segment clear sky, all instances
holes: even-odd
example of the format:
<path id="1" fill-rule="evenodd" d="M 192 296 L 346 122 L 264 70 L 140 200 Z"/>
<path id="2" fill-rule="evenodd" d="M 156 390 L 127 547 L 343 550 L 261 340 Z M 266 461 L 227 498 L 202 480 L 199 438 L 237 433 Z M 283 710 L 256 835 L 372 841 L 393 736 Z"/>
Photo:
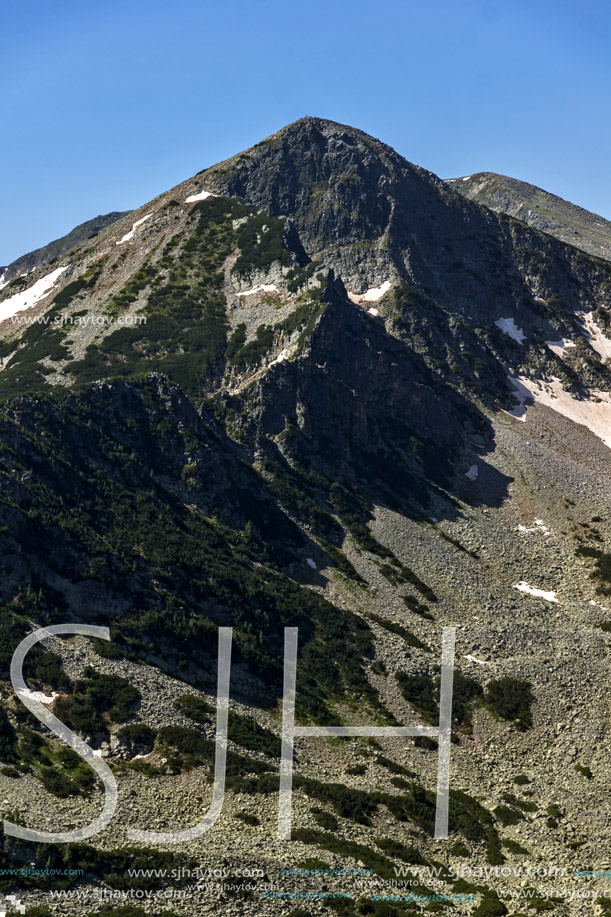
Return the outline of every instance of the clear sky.
<path id="1" fill-rule="evenodd" d="M 3 0 L 0 28 L 0 265 L 69 231 L 73 226 L 100 213 L 136 207 L 203 168 L 254 143 L 305 113 L 355 125 L 390 144 L 406 157 L 446 178 L 490 170 L 528 180 L 611 219 L 611 91 L 611 5 L 603 0 L 310 0 L 106 0 L 94 4 L 78 0 Z"/>

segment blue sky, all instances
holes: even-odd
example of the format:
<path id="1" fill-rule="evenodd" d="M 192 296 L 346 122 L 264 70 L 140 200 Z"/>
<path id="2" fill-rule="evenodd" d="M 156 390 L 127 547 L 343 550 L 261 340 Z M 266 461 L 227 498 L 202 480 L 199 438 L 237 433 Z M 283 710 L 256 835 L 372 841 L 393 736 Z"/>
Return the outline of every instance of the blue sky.
<path id="1" fill-rule="evenodd" d="M 493 170 L 527 180 L 611 218 L 610 7 L 608 3 L 530 0 L 312 0 L 303 4 L 273 0 L 109 0 L 96 4 L 73 0 L 8 0 L 3 4 L 0 40 L 0 177 L 0 264 L 5 264 L 99 213 L 136 207 L 201 169 L 252 144 L 306 113 L 357 126 L 392 145 L 407 158 L 445 177 Z"/>

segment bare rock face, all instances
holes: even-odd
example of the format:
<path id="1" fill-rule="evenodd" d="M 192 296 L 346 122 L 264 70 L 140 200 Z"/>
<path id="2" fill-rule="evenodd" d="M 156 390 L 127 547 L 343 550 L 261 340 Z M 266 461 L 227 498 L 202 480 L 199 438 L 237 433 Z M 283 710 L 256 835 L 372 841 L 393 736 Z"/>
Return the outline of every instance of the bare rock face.
<path id="1" fill-rule="evenodd" d="M 449 184 L 403 158 L 388 146 L 358 130 L 320 119 L 305 118 L 269 137 L 253 148 L 207 171 L 204 176 L 213 188 L 244 203 L 293 220 L 308 254 L 334 268 L 348 288 L 360 292 L 401 276 L 447 307 L 459 308 L 484 321 L 492 321 L 500 310 L 521 307 L 527 319 L 543 328 L 549 316 L 541 316 L 530 300 L 561 296 L 568 307 L 579 308 L 588 281 L 598 284 L 600 271 L 608 278 L 608 268 L 593 264 L 571 248 L 468 201 L 463 183 Z M 536 261 L 544 256 L 547 269 L 536 269 Z M 602 301 L 594 292 L 596 305 Z"/>

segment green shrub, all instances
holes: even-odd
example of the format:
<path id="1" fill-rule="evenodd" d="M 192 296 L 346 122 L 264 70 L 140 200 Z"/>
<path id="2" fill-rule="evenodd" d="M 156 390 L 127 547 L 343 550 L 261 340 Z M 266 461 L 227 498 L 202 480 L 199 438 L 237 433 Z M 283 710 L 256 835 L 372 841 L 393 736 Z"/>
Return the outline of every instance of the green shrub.
<path id="1" fill-rule="evenodd" d="M 330 831 L 335 831 L 339 830 L 339 824 L 336 818 L 329 812 L 318 807 L 312 807 L 311 812 L 315 821 L 323 830 Z"/>
<path id="2" fill-rule="evenodd" d="M 338 783 L 325 783 L 298 775 L 293 777 L 293 786 L 304 790 L 306 794 L 323 802 L 331 804 L 342 817 L 367 825 L 371 824 L 371 816 L 377 809 L 379 801 L 375 794 L 350 788 Z"/>
<path id="3" fill-rule="evenodd" d="M 455 856 L 466 857 L 470 857 L 471 853 L 468 847 L 461 841 L 456 841 L 450 848 L 449 852 Z"/>
<path id="4" fill-rule="evenodd" d="M 514 777 L 514 782 L 518 785 L 526 785 L 531 783 L 530 778 L 525 774 L 519 774 Z"/>
<path id="5" fill-rule="evenodd" d="M 524 819 L 524 817 L 520 811 L 512 807 L 500 805 L 493 810 L 495 815 L 504 827 L 515 825 Z"/>
<path id="6" fill-rule="evenodd" d="M 234 364 L 239 362 L 237 355 L 239 354 L 247 339 L 247 330 L 245 322 L 237 325 L 229 339 L 227 344 L 226 355 L 229 363 Z"/>
<path id="7" fill-rule="evenodd" d="M 503 847 L 504 847 L 512 853 L 522 855 L 529 855 L 529 851 L 517 842 L 511 839 L 503 839 L 502 842 Z"/>
<path id="8" fill-rule="evenodd" d="M 502 797 L 504 801 L 513 806 L 520 809 L 525 812 L 534 812 L 538 810 L 538 805 L 534 802 L 517 798 L 514 794 L 508 793 L 503 793 Z"/>
<path id="9" fill-rule="evenodd" d="M 0 706 L 0 760 L 7 763 L 15 761 L 16 759 L 17 735 L 4 709 Z"/>
<path id="10" fill-rule="evenodd" d="M 250 215 L 244 224 L 239 227 L 237 239 L 241 252 L 233 267 L 236 273 L 245 274 L 257 269 L 261 270 L 270 266 L 273 262 L 278 261 L 283 265 L 293 265 L 294 256 L 284 248 L 283 241 L 284 224 L 282 220 L 271 217 L 263 212 L 256 214 Z"/>
<path id="11" fill-rule="evenodd" d="M 370 612 L 367 616 L 386 630 L 399 636 L 405 641 L 407 645 L 430 652 L 430 648 L 420 640 L 406 628 L 392 621 L 390 621 Z"/>
<path id="12" fill-rule="evenodd" d="M 215 708 L 205 700 L 194 695 L 187 694 L 181 696 L 174 701 L 173 706 L 181 712 L 185 716 L 199 723 L 208 723 L 215 714 Z"/>
<path id="13" fill-rule="evenodd" d="M 129 683 L 127 679 L 118 676 L 100 674 L 88 666 L 84 673 L 86 677 L 77 681 L 74 685 L 74 694 L 67 697 L 61 697 L 55 702 L 54 713 L 74 731 L 91 734 L 107 732 L 107 724 L 102 715 L 106 713 L 112 722 L 122 722 L 133 713 L 133 705 L 141 697 L 136 688 Z"/>
<path id="14" fill-rule="evenodd" d="M 170 756 L 169 764 L 182 768 L 189 768 L 205 764 L 209 767 L 213 766 L 215 751 L 215 742 L 201 735 L 197 730 L 179 726 L 166 726 L 159 730 L 157 736 L 159 743 L 167 748 Z M 172 755 L 170 750 L 175 750 L 179 755 Z"/>
<path id="15" fill-rule="evenodd" d="M 378 838 L 375 838 L 376 845 L 387 854 L 395 859 L 399 859 L 408 864 L 426 865 L 427 861 L 415 847 L 411 846 L 407 847 L 402 843 L 396 840 L 389 838 Z"/>
<path id="16" fill-rule="evenodd" d="M 75 683 L 75 689 L 77 693 L 83 694 L 91 699 L 95 709 L 101 712 L 107 712 L 112 722 L 121 722 L 128 718 L 133 712 L 133 706 L 140 698 L 140 693 L 128 680 L 120 676 L 101 674 L 97 672 L 91 667 L 87 667 L 84 672 L 85 678 Z"/>
<path id="17" fill-rule="evenodd" d="M 248 825 L 253 827 L 259 825 L 260 821 L 258 817 L 253 814 L 245 812 L 236 812 L 235 817 L 243 822 Z"/>
<path id="18" fill-rule="evenodd" d="M 426 722 L 436 724 L 439 718 L 438 705 L 438 692 L 433 678 L 429 675 L 410 675 L 404 672 L 397 672 L 395 676 L 404 697 L 421 715 Z"/>
<path id="19" fill-rule="evenodd" d="M 412 778 L 416 777 L 416 774 L 409 769 L 382 755 L 378 755 L 375 763 L 384 767 L 394 774 L 401 775 Z"/>
<path id="20" fill-rule="evenodd" d="M 494 897 L 484 897 L 473 913 L 474 917 L 503 917 L 508 914 L 507 908 L 501 900 L 495 894 Z M 495 893 L 489 893 L 492 895 Z"/>
<path id="21" fill-rule="evenodd" d="M 49 686 L 55 691 L 66 693 L 70 691 L 72 687 L 71 680 L 63 669 L 61 656 L 51 651 L 44 651 L 38 646 L 34 646 L 28 654 L 26 662 L 26 670 L 29 675 L 43 686 Z"/>
<path id="22" fill-rule="evenodd" d="M 70 776 L 62 770 L 58 770 L 48 767 L 43 767 L 38 771 L 38 775 L 46 789 L 58 797 L 63 798 L 76 795 L 88 795 L 91 791 L 96 781 L 94 772 L 88 769 L 81 771 L 75 776 Z"/>
<path id="23" fill-rule="evenodd" d="M 243 366 L 259 365 L 272 346 L 274 335 L 273 329 L 268 325 L 260 325 L 256 330 L 254 340 L 246 344 L 246 326 L 241 323 L 236 329 L 229 340 L 227 350 L 227 357 L 229 364 Z"/>
<path id="24" fill-rule="evenodd" d="M 229 738 L 234 742 L 251 751 L 258 751 L 278 758 L 281 753 L 281 739 L 272 732 L 251 719 L 238 714 L 233 711 L 229 711 Z"/>
<path id="25" fill-rule="evenodd" d="M 94 735 L 107 732 L 107 725 L 103 718 L 96 708 L 93 699 L 86 695 L 70 695 L 72 696 L 56 699 L 53 710 L 55 715 L 73 731 L 81 734 Z"/>
<path id="26" fill-rule="evenodd" d="M 403 601 L 411 611 L 428 620 L 435 620 L 428 610 L 427 606 L 421 603 L 413 596 L 402 596 Z"/>
<path id="27" fill-rule="evenodd" d="M 585 556 L 593 558 L 595 561 L 594 569 L 592 574 L 593 578 L 599 581 L 598 591 L 603 594 L 607 595 L 611 594 L 611 553 L 607 553 L 599 549 L 587 546 L 579 546 L 574 553 L 578 556 Z"/>
<path id="28" fill-rule="evenodd" d="M 311 829 L 297 828 L 292 831 L 292 839 L 308 844 L 316 845 L 323 849 L 340 856 L 350 857 L 358 861 L 362 861 L 365 867 L 371 869 L 377 874 L 384 878 L 396 878 L 393 862 L 386 857 L 363 845 L 337 837 L 332 834 Z"/>
<path id="29" fill-rule="evenodd" d="M 155 730 L 145 723 L 135 723 L 123 727 L 117 731 L 117 737 L 127 739 L 132 750 L 139 748 L 152 750 L 157 734 Z"/>
<path id="30" fill-rule="evenodd" d="M 483 705 L 503 719 L 516 722 L 520 730 L 524 731 L 532 726 L 531 705 L 534 699 L 532 694 L 531 685 L 526 681 L 509 677 L 505 677 L 489 682 L 483 698 Z"/>

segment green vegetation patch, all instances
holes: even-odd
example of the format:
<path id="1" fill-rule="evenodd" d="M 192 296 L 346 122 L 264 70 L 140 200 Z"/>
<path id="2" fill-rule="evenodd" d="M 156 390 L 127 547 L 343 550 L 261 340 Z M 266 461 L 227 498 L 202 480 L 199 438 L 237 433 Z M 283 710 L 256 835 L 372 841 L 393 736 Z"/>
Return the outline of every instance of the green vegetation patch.
<path id="1" fill-rule="evenodd" d="M 275 262 L 279 262 L 284 266 L 292 266 L 294 262 L 294 257 L 283 245 L 284 227 L 284 219 L 271 217 L 266 213 L 262 212 L 250 216 L 238 229 L 237 242 L 240 249 L 240 254 L 234 266 L 234 272 L 242 274 L 248 273 L 253 270 L 263 270 Z"/>
<path id="2" fill-rule="evenodd" d="M 164 382 L 152 380 L 138 384 L 118 382 L 76 393 L 59 392 L 20 403 L 18 423 L 4 416 L 5 437 L 18 445 L 0 452 L 0 459 L 29 480 L 20 486 L 30 509 L 4 508 L 19 519 L 19 536 L 56 577 L 97 581 L 100 590 L 111 589 L 126 610 L 111 621 L 112 645 L 122 653 L 143 658 L 154 652 L 167 672 L 188 671 L 195 686 L 209 690 L 215 678 L 218 626 L 234 626 L 234 659 L 259 680 L 262 703 L 272 706 L 282 691 L 283 627 L 299 626 L 297 697 L 299 715 L 337 723 L 334 701 L 354 695 L 379 710 L 377 695 L 365 676 L 365 660 L 372 657 L 372 634 L 365 621 L 350 612 L 344 612 L 282 573 L 282 564 L 293 561 L 305 542 L 302 534 L 278 508 L 265 480 L 234 457 L 234 446 L 218 431 L 202 422 L 178 423 L 188 409 L 178 392 Z M 92 674 L 70 696 L 58 699 L 58 715 L 74 728 L 88 733 L 106 731 L 105 716 L 120 722 L 130 714 L 136 695 L 124 695 L 122 710 L 120 684 Z M 43 606 L 39 611 L 35 594 L 23 609 L 0 606 L 4 637 L 0 653 L 0 668 L 7 678 L 11 655 L 33 621 L 65 620 L 66 607 L 55 607 L 53 593 L 45 584 Z M 227 474 L 232 487 L 221 490 L 211 515 L 189 505 L 167 483 L 179 480 L 185 464 L 194 465 L 194 501 L 205 507 L 210 499 L 210 476 Z M 4 547 L 8 554 L 16 551 L 16 538 L 4 531 Z M 278 741 L 257 731 L 248 741 Z M 114 695 L 110 704 L 101 703 L 108 692 Z"/>
<path id="3" fill-rule="evenodd" d="M 199 723 L 208 723 L 214 715 L 217 708 L 198 696 L 188 694 L 181 696 L 174 701 L 173 706 L 181 712 L 185 716 Z"/>
<path id="4" fill-rule="evenodd" d="M 17 352 L 13 354 L 0 375 L 0 399 L 37 391 L 47 387 L 45 376 L 52 371 L 40 362 L 46 360 L 61 362 L 69 360 L 70 356 L 64 344 L 65 335 L 70 330 L 70 326 L 62 326 L 57 323 L 62 310 L 68 307 L 74 298 L 79 294 L 93 288 L 99 279 L 103 265 L 103 259 L 92 266 L 79 278 L 67 284 L 54 298 L 50 307 L 44 315 L 44 321 L 34 321 L 20 336 L 18 341 L 11 335 L 0 342 L 0 357 L 6 357 L 18 346 Z"/>
<path id="5" fill-rule="evenodd" d="M 255 338 L 246 344 L 246 325 L 241 323 L 236 328 L 229 339 L 226 353 L 229 364 L 243 367 L 259 365 L 264 357 L 271 349 L 274 338 L 274 331 L 272 327 L 266 324 L 262 324 L 256 329 Z"/>
<path id="6" fill-rule="evenodd" d="M 611 595 L 611 554 L 590 546 L 579 546 L 575 552 L 576 556 L 583 556 L 593 558 L 595 562 L 592 576 L 598 583 L 597 591 L 602 594 L 607 595 Z"/>
<path id="7" fill-rule="evenodd" d="M 74 683 L 74 694 L 67 697 L 61 697 L 55 702 L 54 713 L 73 730 L 82 733 L 94 734 L 107 731 L 107 724 L 102 715 L 107 714 L 108 720 L 118 723 L 125 721 L 134 711 L 134 705 L 141 698 L 138 690 L 126 679 L 119 676 L 99 674 L 89 666 L 84 671 L 85 677 Z"/>
<path id="8" fill-rule="evenodd" d="M 430 648 L 420 640 L 406 628 L 392 621 L 390 621 L 372 613 L 369 613 L 368 618 L 378 624 L 386 630 L 401 637 L 409 646 L 430 652 Z"/>
<path id="9" fill-rule="evenodd" d="M 424 720 L 432 725 L 437 725 L 439 718 L 439 708 L 440 676 L 434 676 L 427 674 L 418 674 L 412 675 L 402 672 L 397 672 L 395 676 L 404 697 L 420 714 Z M 452 722 L 455 727 L 471 728 L 473 706 L 476 701 L 480 700 L 483 694 L 481 686 L 473 679 L 464 675 L 458 670 L 454 670 L 453 677 Z"/>
<path id="10" fill-rule="evenodd" d="M 488 685 L 482 700 L 484 706 L 503 719 L 515 722 L 520 730 L 524 731 L 532 726 L 532 719 L 531 706 L 534 699 L 530 683 L 526 681 L 509 677 L 505 677 L 492 681 Z"/>
<path id="11" fill-rule="evenodd" d="M 132 303 L 144 286 L 152 286 L 145 306 L 139 313 L 147 323 L 122 327 L 89 347 L 84 358 L 70 364 L 69 370 L 80 385 L 101 378 L 137 378 L 151 371 L 164 372 L 191 396 L 199 397 L 207 379 L 221 372 L 224 363 L 228 325 L 223 284 L 222 265 L 237 242 L 231 220 L 248 212 L 240 205 L 223 197 L 195 204 L 190 216 L 189 230 L 182 241 L 169 245 L 159 261 L 142 269 L 107 306 L 111 313 L 122 311 Z M 162 279 L 163 271 L 167 272 L 167 280 Z"/>

